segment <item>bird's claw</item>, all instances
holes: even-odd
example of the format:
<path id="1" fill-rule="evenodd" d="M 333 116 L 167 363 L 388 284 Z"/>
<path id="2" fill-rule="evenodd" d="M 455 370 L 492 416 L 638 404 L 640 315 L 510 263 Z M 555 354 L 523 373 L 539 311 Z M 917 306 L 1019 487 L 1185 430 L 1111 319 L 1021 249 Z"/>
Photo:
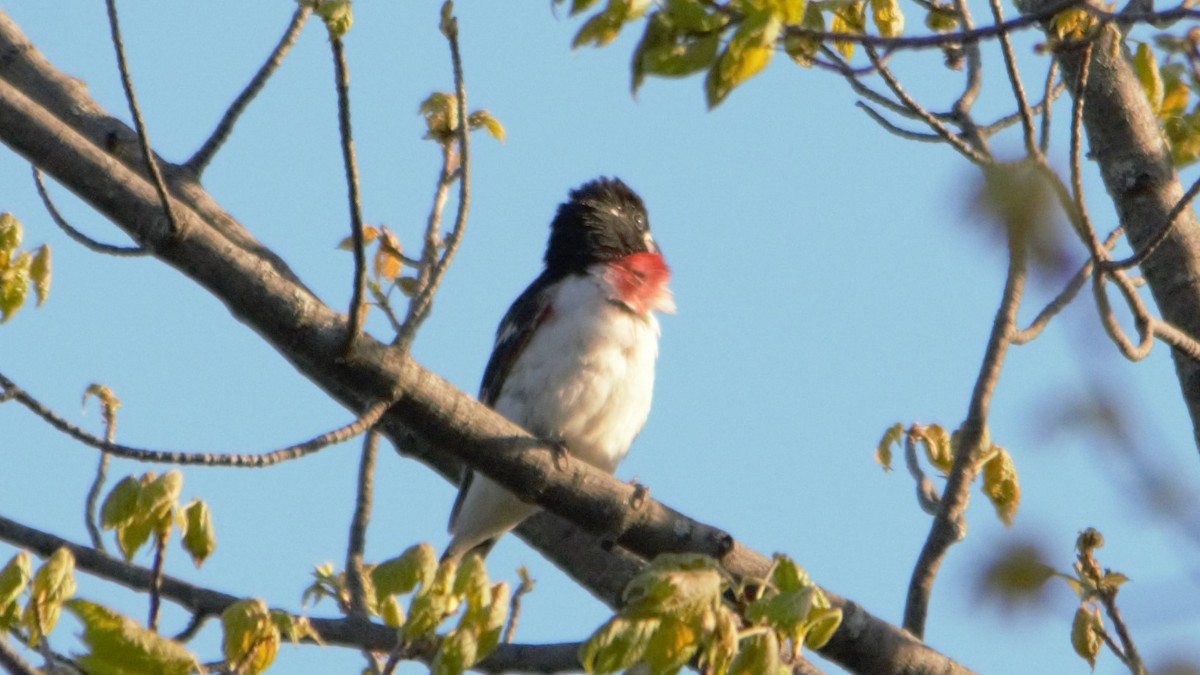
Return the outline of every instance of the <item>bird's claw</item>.
<path id="1" fill-rule="evenodd" d="M 634 487 L 629 499 L 629 504 L 633 509 L 638 510 L 644 506 L 650 494 L 650 488 L 638 482 L 638 478 L 635 477 L 628 482 Z"/>
<path id="2" fill-rule="evenodd" d="M 569 468 L 570 462 L 570 453 L 565 440 L 558 438 L 547 439 L 547 445 L 550 452 L 552 460 L 556 469 L 560 471 L 565 471 Z"/>

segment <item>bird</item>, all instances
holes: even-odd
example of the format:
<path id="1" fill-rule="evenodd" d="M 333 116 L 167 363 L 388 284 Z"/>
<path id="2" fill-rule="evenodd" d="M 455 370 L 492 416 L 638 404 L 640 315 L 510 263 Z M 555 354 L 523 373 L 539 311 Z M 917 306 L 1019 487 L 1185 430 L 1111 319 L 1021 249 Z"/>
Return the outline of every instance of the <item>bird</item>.
<path id="1" fill-rule="evenodd" d="M 676 305 L 668 283 L 671 271 L 651 233 L 647 210 L 638 194 L 618 178 L 600 177 L 571 190 L 552 220 L 541 274 L 519 295 L 498 325 L 493 349 L 482 378 L 479 400 L 541 440 L 551 441 L 572 457 L 612 474 L 647 421 L 651 406 L 660 331 L 655 313 L 673 313 Z M 459 559 L 470 551 L 485 556 L 498 539 L 538 510 L 478 471 L 465 470 L 448 528 L 452 536 L 442 559 Z"/>

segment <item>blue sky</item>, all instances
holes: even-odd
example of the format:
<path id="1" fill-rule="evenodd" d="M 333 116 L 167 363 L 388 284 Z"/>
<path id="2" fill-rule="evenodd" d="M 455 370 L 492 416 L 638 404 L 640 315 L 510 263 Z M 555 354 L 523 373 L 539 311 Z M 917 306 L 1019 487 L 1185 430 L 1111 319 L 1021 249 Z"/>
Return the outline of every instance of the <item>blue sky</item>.
<path id="1" fill-rule="evenodd" d="M 929 527 L 903 471 L 884 474 L 871 458 L 882 430 L 896 421 L 956 425 L 962 420 L 1003 283 L 1005 252 L 970 205 L 979 171 L 942 145 L 917 144 L 888 135 L 861 113 L 841 79 L 779 60 L 712 112 L 705 111 L 701 79 L 648 80 L 635 101 L 628 93 L 633 30 L 603 50 L 569 50 L 578 22 L 544 3 L 463 3 L 458 7 L 470 108 L 486 107 L 506 125 L 506 144 L 478 135 L 473 144 L 472 211 L 466 238 L 414 350 L 417 359 L 468 392 L 475 392 L 499 317 L 538 270 L 549 219 L 569 188 L 598 175 L 619 175 L 642 194 L 673 273 L 678 315 L 665 317 L 654 411 L 617 476 L 640 479 L 658 500 L 723 528 L 763 553 L 787 551 L 821 584 L 898 623 L 911 568 Z M 1065 585 L 1050 592 L 1049 610 L 1006 611 L 981 599 L 974 582 L 989 557 L 1011 542 L 1037 540 L 1060 569 L 1069 568 L 1076 531 L 1094 525 L 1108 538 L 1100 560 L 1134 579 L 1120 594 L 1125 617 L 1152 667 L 1178 655 L 1200 660 L 1194 638 L 1200 626 L 1198 544 L 1146 506 L 1126 447 L 1088 429 L 1052 430 L 1071 403 L 1099 390 L 1114 396 L 1155 470 L 1173 478 L 1186 496 L 1200 494 L 1200 464 L 1167 350 L 1159 345 L 1144 363 L 1127 364 L 1107 341 L 1085 294 L 1033 344 L 1011 349 L 992 407 L 992 438 L 1014 454 L 1024 496 L 1014 527 L 1005 529 L 974 490 L 968 539 L 951 550 L 935 589 L 926 635 L 930 644 L 981 672 L 1087 672 L 1067 641 L 1075 602 Z M 36 198 L 26 162 L 0 151 L 0 206 L 25 222 L 27 244 L 52 244 L 55 284 L 46 307 L 23 310 L 0 330 L 0 371 L 65 415 L 99 431 L 97 410 L 79 416 L 79 397 L 90 382 L 108 383 L 122 399 L 117 439 L 138 446 L 214 451 L 262 451 L 310 437 L 351 419 L 204 291 L 157 261 L 104 258 L 84 250 L 55 229 Z M 310 23 L 287 61 L 246 115 L 204 178 L 212 194 L 334 308 L 348 305 L 352 259 L 334 246 L 348 230 L 329 51 L 322 27 Z M 201 495 L 212 505 L 219 542 L 215 556 L 198 572 L 176 551 L 169 571 L 202 585 L 296 609 L 313 565 L 343 559 L 359 451 L 353 443 L 268 470 L 187 469 L 184 496 Z M 365 219 L 391 228 L 416 249 L 440 161 L 415 110 L 428 92 L 452 88 L 447 47 L 436 29 L 439 3 L 359 2 L 347 43 Z M 119 3 L 132 71 L 154 145 L 168 160 L 186 160 L 275 43 L 295 6 L 290 0 L 267 2 Z M 77 541 L 87 540 L 80 513 L 97 457 L 13 405 L 0 406 L 0 513 Z M 102 3 L 17 1 L 3 7 L 57 66 L 86 82 L 92 95 L 113 114 L 127 120 Z M 442 547 L 453 488 L 418 463 L 382 452 L 366 557 L 383 561 L 419 540 Z M 514 579 L 516 565 L 528 564 L 539 586 L 526 601 L 519 641 L 580 640 L 605 619 L 607 610 L 511 536 L 487 560 L 493 576 Z M 952 102 L 961 81 L 933 52 L 897 57 L 894 66 L 916 96 L 935 109 Z M 357 672 L 361 657 L 346 650 L 285 647 L 275 668 L 282 673 Z M 74 224 L 98 239 L 122 243 L 121 232 L 55 185 L 60 205 Z M 988 47 L 983 120 L 1007 111 L 999 52 Z M 142 618 L 145 598 L 82 581 L 80 593 Z M 1033 277 L 1021 315 L 1026 323 L 1062 284 L 1053 274 Z M 1094 217 L 1106 231 L 1116 224 L 1102 187 L 1093 175 L 1086 184 Z M 219 637 L 212 626 L 193 645 L 204 658 L 216 658 Z M 1034 91 L 1044 74 L 1024 40 L 1019 44 Z M 116 477 L 152 468 L 117 460 L 109 474 Z M 1013 136 L 997 142 L 997 153 L 1015 158 L 1019 143 Z M 1066 136 L 1058 134 L 1051 160 L 1064 166 Z M 1103 655 L 1096 672 L 1122 672 L 1115 658 Z M 387 339 L 387 325 L 375 316 L 368 329 Z M 185 620 L 176 611 L 164 620 L 168 632 Z M 53 643 L 69 649 L 69 623 Z"/>

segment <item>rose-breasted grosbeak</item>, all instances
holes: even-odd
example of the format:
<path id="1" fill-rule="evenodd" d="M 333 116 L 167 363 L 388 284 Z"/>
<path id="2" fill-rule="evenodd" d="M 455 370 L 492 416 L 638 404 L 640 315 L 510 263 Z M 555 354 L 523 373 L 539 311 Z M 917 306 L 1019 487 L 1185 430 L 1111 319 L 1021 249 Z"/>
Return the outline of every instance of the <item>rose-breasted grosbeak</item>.
<path id="1" fill-rule="evenodd" d="M 552 221 L 542 274 L 518 297 L 501 322 L 479 394 L 480 400 L 539 438 L 563 443 L 570 455 L 611 473 L 647 420 L 650 410 L 660 327 L 652 311 L 673 312 L 675 308 L 668 282 L 670 272 L 651 234 L 644 204 L 635 192 L 618 179 L 599 178 L 573 190 Z M 485 554 L 498 538 L 538 510 L 480 473 L 467 471 L 451 515 L 449 529 L 453 536 L 443 558 L 456 558 L 475 548 Z"/>

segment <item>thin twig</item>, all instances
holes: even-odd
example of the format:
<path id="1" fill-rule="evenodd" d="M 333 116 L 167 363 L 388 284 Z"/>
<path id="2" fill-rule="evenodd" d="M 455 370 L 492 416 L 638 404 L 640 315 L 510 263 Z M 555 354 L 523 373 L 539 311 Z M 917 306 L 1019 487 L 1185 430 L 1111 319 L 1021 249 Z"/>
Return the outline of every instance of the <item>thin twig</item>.
<path id="1" fill-rule="evenodd" d="M 985 435 L 991 397 L 997 383 L 1019 307 L 1026 276 L 1026 242 L 1023 234 L 1015 228 L 1008 228 L 1009 265 L 1005 286 L 969 405 L 967 417 L 959 431 L 960 439 L 951 469 L 943 490 L 941 505 L 916 564 L 909 586 L 905 609 L 903 627 L 919 638 L 923 638 L 929 600 L 939 567 L 950 547 L 965 535 L 965 513 L 969 500 L 969 488 L 978 470 L 976 459 Z"/>
<path id="2" fill-rule="evenodd" d="M 1052 103 L 1065 87 L 1065 83 L 1060 80 L 1056 86 L 1055 81 L 1058 70 L 1058 60 L 1051 59 L 1047 74 L 1042 103 L 1040 104 L 1042 117 L 1038 147 L 1042 154 L 1048 153 L 1052 116 Z"/>
<path id="3" fill-rule="evenodd" d="M 892 100 L 883 94 L 876 91 L 862 82 L 857 69 L 851 68 L 836 51 L 826 45 L 822 44 L 819 49 L 831 59 L 830 63 L 831 68 L 843 76 L 854 92 L 894 113 L 916 120 L 922 119 L 919 115 L 903 105 Z M 872 66 L 871 71 L 876 72 L 876 68 Z"/>
<path id="4" fill-rule="evenodd" d="M 991 159 L 972 147 L 911 97 L 904 89 L 896 78 L 887 67 L 880 64 L 877 52 L 871 47 L 867 45 L 866 50 L 872 62 L 879 66 L 879 73 L 893 93 L 902 103 L 915 113 L 935 132 L 961 154 L 972 162 L 982 166 L 991 165 Z"/>
<path id="5" fill-rule="evenodd" d="M 102 451 L 99 460 L 95 476 L 87 494 L 85 505 L 85 525 L 94 547 L 102 551 L 106 550 L 98 525 L 96 515 L 97 505 L 106 477 L 107 469 L 111 455 L 107 451 Z M 105 414 L 105 442 L 109 444 L 113 443 L 115 436 L 115 415 Z"/>
<path id="6" fill-rule="evenodd" d="M 1013 343 L 1019 345 L 1026 344 L 1039 336 L 1051 320 L 1071 303 L 1091 275 L 1093 267 L 1093 262 L 1090 257 L 1071 278 L 1063 290 L 1042 309 L 1028 327 L 1021 329 L 1014 328 L 1008 339 Z M 1106 249 L 1111 249 L 1122 229 L 1118 227 L 1109 235 L 1104 244 Z"/>
<path id="7" fill-rule="evenodd" d="M 115 0 L 106 0 L 107 9 L 111 32 L 111 37 L 116 53 L 121 82 L 135 125 L 144 160 L 156 191 L 164 209 L 171 233 L 178 233 L 179 226 L 172 209 L 170 198 L 159 167 L 151 147 L 146 129 L 132 84 L 120 31 Z"/>
<path id="8" fill-rule="evenodd" d="M 428 315 L 433 298 L 465 232 L 467 217 L 470 205 L 470 176 L 469 123 L 467 112 L 466 90 L 458 38 L 457 19 L 452 16 L 443 22 L 442 30 L 449 43 L 457 100 L 458 126 L 457 132 L 459 197 L 455 221 L 452 229 L 445 239 L 443 251 L 436 264 L 427 271 L 427 277 L 410 303 L 405 322 L 394 343 L 403 351 L 407 351 L 418 327 Z"/>
<path id="9" fill-rule="evenodd" d="M 11 675 L 39 675 L 39 671 L 21 657 L 10 645 L 4 637 L 0 637 L 0 667 L 3 667 Z"/>
<path id="10" fill-rule="evenodd" d="M 302 4 L 296 9 L 284 34 L 266 61 L 260 68 L 243 91 L 238 96 L 227 110 L 210 136 L 195 153 L 183 166 L 198 177 L 202 174 L 216 153 L 228 138 L 236 122 L 252 100 L 257 96 L 295 42 L 306 20 L 311 12 L 311 6 Z"/>
<path id="11" fill-rule="evenodd" d="M 1092 49 L 1090 42 L 1084 47 L 1073 101 L 1070 146 L 1070 163 L 1071 191 L 1075 211 L 1084 241 L 1088 246 L 1093 260 L 1099 262 L 1106 258 L 1106 253 L 1092 225 L 1086 206 L 1083 190 L 1081 162 L 1083 126 L 1083 113 Z"/>
<path id="12" fill-rule="evenodd" d="M 379 435 L 373 430 L 368 430 L 364 438 L 357 480 L 357 496 L 350 526 L 345 568 L 345 578 L 349 597 L 348 616 L 359 619 L 365 622 L 369 620 L 369 605 L 364 586 L 364 554 L 367 529 L 371 513 L 373 494 L 373 480 Z M 364 649 L 362 653 L 367 662 L 366 672 L 380 674 L 384 666 L 377 655 Z"/>
<path id="13" fill-rule="evenodd" d="M 1111 275 L 1128 302 L 1135 316 L 1135 323 L 1140 335 L 1140 343 L 1135 347 L 1121 328 L 1113 312 L 1106 290 L 1106 279 L 1109 275 L 1094 273 L 1092 277 L 1094 296 L 1103 327 L 1125 357 L 1132 361 L 1139 361 L 1148 355 L 1153 345 L 1153 334 L 1150 328 L 1150 322 L 1148 313 L 1135 291 L 1120 271 Z"/>
<path id="14" fill-rule="evenodd" d="M 528 571 L 522 566 L 518 571 L 522 581 L 511 597 L 508 621 L 504 631 L 502 642 L 508 644 L 512 642 L 518 625 L 524 596 L 533 590 L 536 582 L 528 576 Z"/>
<path id="15" fill-rule="evenodd" d="M 953 113 L 964 121 L 970 121 L 969 113 L 982 87 L 982 60 L 978 42 L 967 42 L 962 45 L 966 55 L 967 65 L 967 80 L 964 90 L 952 107 Z M 965 0 L 955 0 L 955 10 L 964 29 L 969 30 L 974 28 L 973 19 L 968 6 Z M 982 136 L 976 140 L 983 141 Z"/>
<path id="16" fill-rule="evenodd" d="M 363 581 L 363 561 L 367 528 L 371 513 L 373 494 L 373 477 L 378 444 L 378 434 L 372 430 L 365 433 L 357 480 L 357 497 L 350 527 L 346 561 L 346 582 L 350 597 L 349 601 L 350 616 L 368 619 L 368 603 L 365 593 Z"/>
<path id="17" fill-rule="evenodd" d="M 138 256 L 147 255 L 149 251 L 140 247 L 126 247 L 107 244 L 95 241 L 69 224 L 56 207 L 51 198 L 46 188 L 40 168 L 32 164 L 33 174 L 35 185 L 44 205 L 52 219 L 66 234 L 89 249 L 95 252 L 119 256 Z"/>
<path id="18" fill-rule="evenodd" d="M 260 454 L 240 454 L 198 453 L 144 449 L 108 442 L 89 433 L 59 415 L 18 387 L 4 375 L 0 374 L 0 385 L 15 400 L 48 422 L 51 426 L 85 444 L 123 458 L 146 462 L 187 465 L 222 466 L 244 468 L 259 468 L 306 456 L 332 445 L 343 442 L 366 431 L 378 421 L 395 400 L 380 401 L 367 408 L 359 418 L 346 425 L 299 444 Z"/>
<path id="19" fill-rule="evenodd" d="M 1031 156 L 1040 153 L 1036 140 L 1033 117 L 1019 72 L 1012 46 L 1007 30 L 1001 30 L 998 34 L 999 41 L 1008 77 L 1014 97 L 1017 101 L 1022 126 L 1026 152 Z M 1003 10 L 999 0 L 988 0 L 995 23 L 999 26 L 1004 24 Z"/>
<path id="20" fill-rule="evenodd" d="M 1106 272 L 1125 269 L 1139 265 L 1147 259 L 1168 236 L 1179 216 L 1191 203 L 1200 192 L 1200 179 L 1196 179 L 1188 190 L 1174 206 L 1167 216 L 1165 221 L 1155 233 L 1148 243 L 1137 252 L 1129 257 L 1118 261 L 1106 261 L 1101 264 L 1101 269 Z"/>
<path id="21" fill-rule="evenodd" d="M 193 612 L 187 625 L 178 633 L 171 638 L 174 642 L 186 643 L 195 637 L 203 626 L 209 615 L 199 612 Z"/>
<path id="22" fill-rule="evenodd" d="M 862 110 L 874 121 L 890 133 L 905 139 L 920 142 L 935 143 L 939 143 L 943 142 L 942 137 L 936 134 L 931 133 L 917 132 L 902 128 L 896 125 L 862 101 L 858 101 L 855 105 Z"/>
<path id="23" fill-rule="evenodd" d="M 158 622 L 160 612 L 165 553 L 170 530 L 168 526 L 155 534 L 153 563 L 151 569 L 151 584 L 148 592 L 149 596 L 149 613 L 147 627 L 151 632 L 157 632 Z"/>
<path id="24" fill-rule="evenodd" d="M 354 278 L 347 333 L 342 351 L 343 355 L 350 355 L 355 340 L 362 328 L 366 307 L 364 300 L 366 281 L 366 261 L 359 179 L 351 128 L 348 71 L 342 39 L 331 34 L 330 41 L 335 69 L 335 79 L 338 103 L 339 130 L 348 191 L 354 259 Z"/>
<path id="25" fill-rule="evenodd" d="M 1115 602 L 1115 592 L 1104 592 L 1099 595 L 1100 600 L 1113 624 L 1121 643 L 1122 649 L 1117 649 L 1112 645 L 1114 651 L 1136 675 L 1143 675 L 1147 672 L 1144 664 L 1121 613 Z"/>

